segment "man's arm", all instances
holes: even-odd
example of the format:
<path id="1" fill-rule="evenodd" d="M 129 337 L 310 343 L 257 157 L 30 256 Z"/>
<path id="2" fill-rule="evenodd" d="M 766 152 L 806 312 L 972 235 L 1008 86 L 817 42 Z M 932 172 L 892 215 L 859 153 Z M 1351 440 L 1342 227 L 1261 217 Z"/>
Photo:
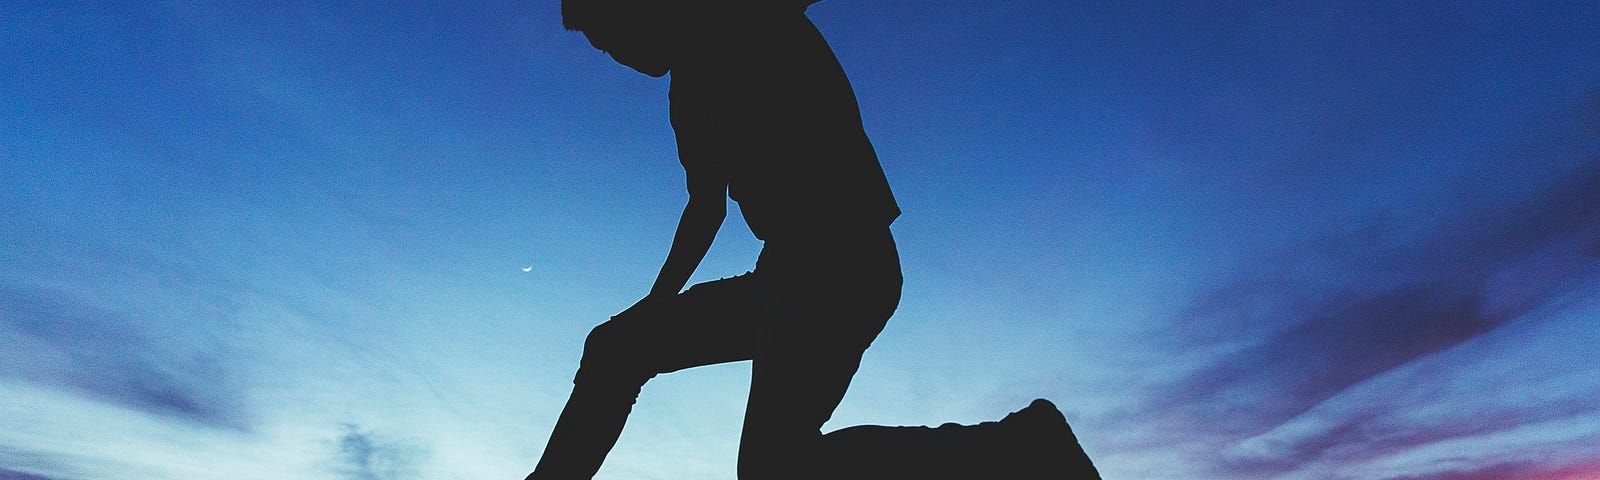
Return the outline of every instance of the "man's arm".
<path id="1" fill-rule="evenodd" d="M 722 172 L 710 165 L 685 170 L 690 198 L 680 218 L 669 253 L 647 298 L 654 297 L 668 297 L 680 292 L 707 252 L 726 215 L 726 195 L 728 179 Z"/>

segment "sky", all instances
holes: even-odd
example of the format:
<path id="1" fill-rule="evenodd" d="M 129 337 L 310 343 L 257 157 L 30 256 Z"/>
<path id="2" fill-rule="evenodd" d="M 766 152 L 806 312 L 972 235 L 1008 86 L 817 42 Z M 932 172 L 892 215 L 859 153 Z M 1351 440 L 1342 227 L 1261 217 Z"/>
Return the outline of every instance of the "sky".
<path id="1" fill-rule="evenodd" d="M 852 79 L 866 125 L 904 214 L 893 224 L 906 278 L 904 298 L 824 431 L 860 424 L 928 425 L 993 421 L 1039 397 L 1058 404 L 1106 479 L 1577 479 L 1600 478 L 1600 148 L 1600 2 L 1303 2 L 1299 1 L 1133 2 L 825 0 L 808 10 Z M 560 28 L 557 2 L 116 2 L 17 0 L 0 6 L 0 479 L 513 479 L 532 470 L 571 384 L 585 333 L 648 291 L 686 197 L 667 115 L 667 80 L 639 76 Z M 749 364 L 727 364 L 665 374 L 649 383 L 599 479 L 733 478 Z M 694 282 L 749 271 L 761 243 L 731 214 Z"/>

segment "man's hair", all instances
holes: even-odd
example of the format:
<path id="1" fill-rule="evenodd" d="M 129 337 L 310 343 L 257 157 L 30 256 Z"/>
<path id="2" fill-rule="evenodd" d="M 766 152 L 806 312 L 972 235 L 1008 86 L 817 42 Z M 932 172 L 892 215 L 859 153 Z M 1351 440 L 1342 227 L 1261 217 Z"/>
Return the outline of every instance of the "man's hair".
<path id="1" fill-rule="evenodd" d="M 668 21 L 664 15 L 671 13 L 672 7 L 690 0 L 561 0 L 561 11 L 563 26 L 566 30 L 582 32 L 600 26 L 632 30 L 647 21 Z"/>
<path id="2" fill-rule="evenodd" d="M 780 8 L 797 8 L 801 10 L 822 0 L 561 0 L 561 11 L 563 26 L 566 30 L 582 32 L 600 26 L 631 30 L 651 23 L 676 21 L 682 18 L 694 18 L 704 16 L 719 17 L 740 9 Z M 713 20 L 707 17 L 700 20 Z"/>

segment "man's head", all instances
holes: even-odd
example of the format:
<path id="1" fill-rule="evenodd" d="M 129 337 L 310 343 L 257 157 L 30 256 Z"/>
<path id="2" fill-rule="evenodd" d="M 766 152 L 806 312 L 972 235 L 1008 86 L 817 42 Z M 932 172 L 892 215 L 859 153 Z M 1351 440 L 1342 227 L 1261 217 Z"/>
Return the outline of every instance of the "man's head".
<path id="1" fill-rule="evenodd" d="M 562 0 L 561 7 L 563 24 L 566 29 L 583 33 L 594 47 L 607 53 L 618 62 L 652 77 L 664 76 L 671 69 L 677 40 L 673 34 L 682 27 L 677 24 L 682 0 Z"/>

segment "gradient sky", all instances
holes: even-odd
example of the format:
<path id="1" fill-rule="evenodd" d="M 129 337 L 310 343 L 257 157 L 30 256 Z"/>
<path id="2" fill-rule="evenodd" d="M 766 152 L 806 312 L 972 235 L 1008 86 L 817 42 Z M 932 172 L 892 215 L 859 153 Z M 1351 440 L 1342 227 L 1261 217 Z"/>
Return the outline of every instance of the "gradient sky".
<path id="1" fill-rule="evenodd" d="M 913 425 L 994 420 L 1040 396 L 1060 404 L 1107 479 L 1600 479 L 1600 157 L 1600 2 L 1131 2 L 826 0 L 809 10 L 853 80 L 867 127 L 905 213 L 895 224 L 907 278 L 904 299 L 826 430 L 863 423 Z M 0 479 L 515 479 L 532 468 L 564 399 L 587 331 L 647 291 L 686 196 L 667 118 L 667 83 L 620 67 L 559 26 L 556 2 L 388 2 L 363 8 L 313 2 L 0 2 Z M 731 479 L 749 367 L 738 363 L 673 373 L 651 382 L 599 479 Z M 747 271 L 760 245 L 732 214 L 695 281 Z"/>

